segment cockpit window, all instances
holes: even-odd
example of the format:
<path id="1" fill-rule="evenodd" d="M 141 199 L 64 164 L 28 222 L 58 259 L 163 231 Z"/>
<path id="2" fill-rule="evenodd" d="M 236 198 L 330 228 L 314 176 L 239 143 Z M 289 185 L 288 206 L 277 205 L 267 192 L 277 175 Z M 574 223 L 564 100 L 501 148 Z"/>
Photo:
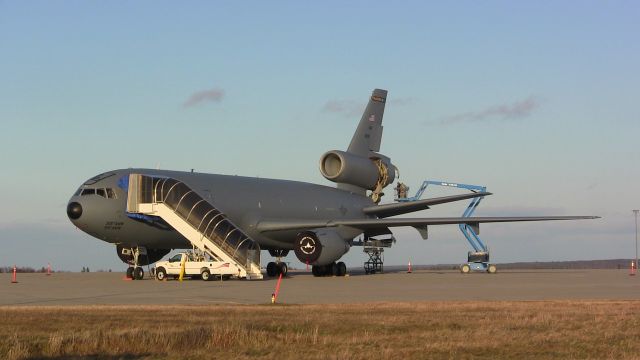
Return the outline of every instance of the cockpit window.
<path id="1" fill-rule="evenodd" d="M 98 195 L 105 198 L 112 199 L 117 199 L 117 195 L 113 188 L 100 188 L 96 189 L 92 188 L 88 188 L 84 187 L 77 190 L 74 196 L 75 196 Z"/>
<path id="2" fill-rule="evenodd" d="M 107 198 L 112 199 L 116 199 L 117 197 L 115 191 L 111 188 L 107 188 L 106 190 Z"/>

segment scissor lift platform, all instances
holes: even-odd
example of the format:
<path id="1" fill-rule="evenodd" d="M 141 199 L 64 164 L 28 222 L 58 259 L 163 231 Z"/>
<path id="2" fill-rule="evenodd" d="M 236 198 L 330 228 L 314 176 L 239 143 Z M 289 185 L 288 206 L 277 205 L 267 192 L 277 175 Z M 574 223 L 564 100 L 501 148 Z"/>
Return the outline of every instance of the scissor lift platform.
<path id="1" fill-rule="evenodd" d="M 497 267 L 493 264 L 489 263 L 489 249 L 479 236 L 479 228 L 476 223 L 475 230 L 473 225 L 462 223 L 459 227 L 465 238 L 474 250 L 468 252 L 467 263 L 460 264 L 460 271 L 465 274 L 474 271 L 485 271 L 492 274 L 497 271 Z M 413 197 L 407 197 L 408 188 L 403 184 L 398 184 L 396 201 L 401 202 L 406 202 L 419 200 L 426 189 L 430 185 L 451 187 L 465 189 L 475 193 L 480 192 L 486 192 L 486 186 L 464 184 L 449 182 L 429 180 L 425 180 L 419 189 Z M 476 209 L 484 197 L 484 196 L 473 198 L 461 217 L 470 217 Z"/>

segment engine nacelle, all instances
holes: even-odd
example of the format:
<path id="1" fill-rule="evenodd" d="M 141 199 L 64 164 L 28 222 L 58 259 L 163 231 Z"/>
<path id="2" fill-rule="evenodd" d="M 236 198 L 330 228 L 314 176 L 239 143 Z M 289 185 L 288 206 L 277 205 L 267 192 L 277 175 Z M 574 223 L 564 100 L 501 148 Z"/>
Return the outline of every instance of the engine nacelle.
<path id="1" fill-rule="evenodd" d="M 382 155 L 373 153 L 370 158 L 363 157 L 346 152 L 337 150 L 333 150 L 323 154 L 320 160 L 320 171 L 325 178 L 336 183 L 343 183 L 356 186 L 373 191 L 378 187 L 378 183 L 381 182 L 381 189 L 392 183 L 395 179 L 396 167 L 390 163 L 390 159 Z"/>
<path id="2" fill-rule="evenodd" d="M 320 229 L 312 231 L 304 231 L 298 234 L 294 246 L 294 251 L 298 259 L 303 263 L 311 265 L 327 265 L 341 258 L 350 249 L 350 245 L 333 229 Z"/>

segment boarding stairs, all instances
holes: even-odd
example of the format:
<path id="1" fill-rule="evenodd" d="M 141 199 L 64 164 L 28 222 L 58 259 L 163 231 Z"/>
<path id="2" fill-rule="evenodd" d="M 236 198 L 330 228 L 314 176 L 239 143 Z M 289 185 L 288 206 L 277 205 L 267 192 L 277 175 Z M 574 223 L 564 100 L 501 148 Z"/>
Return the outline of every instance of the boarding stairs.
<path id="1" fill-rule="evenodd" d="M 137 174 L 129 174 L 127 212 L 133 214 L 140 214 L 160 217 L 187 239 L 194 247 L 215 258 L 235 266 L 238 270 L 238 277 L 245 278 L 250 280 L 263 278 L 260 269 L 260 248 L 258 243 L 245 234 L 242 230 L 230 221 L 227 216 L 183 182 L 172 178 Z"/>

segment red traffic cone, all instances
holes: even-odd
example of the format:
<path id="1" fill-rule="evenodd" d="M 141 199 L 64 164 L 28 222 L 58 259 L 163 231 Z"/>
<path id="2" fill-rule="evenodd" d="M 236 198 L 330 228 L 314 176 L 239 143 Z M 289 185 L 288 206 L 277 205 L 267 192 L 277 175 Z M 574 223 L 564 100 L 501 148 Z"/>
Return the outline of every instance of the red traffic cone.
<path id="1" fill-rule="evenodd" d="M 412 273 L 412 267 L 410 259 L 408 263 L 408 268 L 407 273 Z"/>
<path id="2" fill-rule="evenodd" d="M 632 261 L 631 264 L 631 266 L 629 274 L 631 276 L 635 276 L 636 274 L 636 265 L 634 261 Z"/>
<path id="3" fill-rule="evenodd" d="M 17 269 L 15 265 L 14 264 L 12 275 L 12 279 L 11 283 L 17 283 Z"/>

